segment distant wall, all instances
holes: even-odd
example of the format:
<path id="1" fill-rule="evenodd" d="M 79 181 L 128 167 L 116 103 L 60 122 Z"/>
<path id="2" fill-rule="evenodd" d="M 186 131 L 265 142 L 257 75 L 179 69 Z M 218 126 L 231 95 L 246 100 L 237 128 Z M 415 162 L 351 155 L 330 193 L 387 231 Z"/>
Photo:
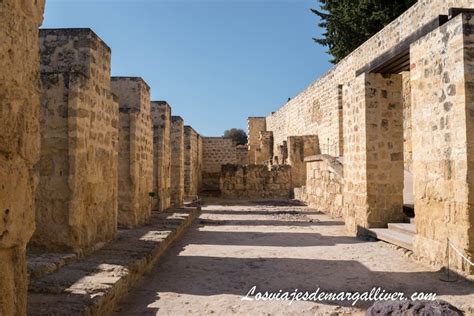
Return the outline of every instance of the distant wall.
<path id="1" fill-rule="evenodd" d="M 270 167 L 262 165 L 249 165 L 245 166 L 239 165 L 224 165 L 222 168 L 222 174 L 220 180 L 220 189 L 223 197 L 228 198 L 288 198 L 292 195 L 291 170 L 291 166 L 276 166 Z"/>
<path id="2" fill-rule="evenodd" d="M 229 164 L 237 164 L 237 153 L 236 146 L 232 139 L 220 137 L 203 137 L 202 140 L 203 149 L 202 180 L 202 191 L 214 191 L 219 190 L 219 179 L 222 165 Z"/>

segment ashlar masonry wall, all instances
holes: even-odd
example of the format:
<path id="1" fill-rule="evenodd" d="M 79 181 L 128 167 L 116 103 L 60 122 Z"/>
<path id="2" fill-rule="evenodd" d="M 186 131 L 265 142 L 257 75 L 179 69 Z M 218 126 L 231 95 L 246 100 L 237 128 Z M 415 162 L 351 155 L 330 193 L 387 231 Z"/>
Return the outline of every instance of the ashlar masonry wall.
<path id="1" fill-rule="evenodd" d="M 203 145 L 203 152 L 202 159 L 203 163 L 202 170 L 202 190 L 207 192 L 218 191 L 219 189 L 219 182 L 222 165 L 229 164 L 237 164 L 237 158 L 236 145 L 230 138 L 216 137 L 203 137 L 202 143 Z"/>
<path id="2" fill-rule="evenodd" d="M 254 199 L 263 198 L 289 198 L 292 194 L 292 187 L 291 166 L 285 165 L 277 166 L 255 165 L 240 165 L 228 164 L 222 166 L 222 171 L 220 179 L 220 189 L 223 198 L 250 198 Z"/>
<path id="3" fill-rule="evenodd" d="M 178 116 L 172 116 L 171 119 L 171 190 L 170 188 L 171 205 L 174 207 L 183 207 L 184 203 L 184 122 L 182 118 Z"/>
<path id="4" fill-rule="evenodd" d="M 156 194 L 154 201 L 154 206 L 160 211 L 168 209 L 171 205 L 171 198 L 170 194 L 171 186 L 171 108 L 166 101 L 153 101 L 151 104 L 151 113 L 153 124 L 154 165 L 153 172 L 153 190 Z"/>
<path id="5" fill-rule="evenodd" d="M 190 199 L 194 198 L 198 195 L 199 191 L 199 177 L 202 161 L 202 157 L 199 156 L 200 136 L 192 127 L 188 126 L 184 126 L 184 195 L 185 199 Z"/>
<path id="6" fill-rule="evenodd" d="M 39 158 L 40 137 L 39 120 L 40 99 L 38 27 L 42 23 L 45 0 L 30 1 L 4 0 L 0 2 L 0 168 L 0 212 L 2 219 L 0 223 L 0 315 L 26 315 L 27 278 L 26 265 L 26 245 L 34 232 L 34 194 L 38 178 L 37 173 L 33 168 Z"/>
<path id="7" fill-rule="evenodd" d="M 461 14 L 443 26 L 411 45 L 411 63 L 413 138 L 413 157 L 416 235 L 414 249 L 416 255 L 436 264 L 445 264 L 448 239 L 460 251 L 472 261 L 474 256 L 474 136 L 474 14 Z M 453 254 L 450 258 L 450 266 L 467 273 L 474 274 L 474 268 L 458 256 Z"/>
<path id="8" fill-rule="evenodd" d="M 92 248 L 97 244 L 111 240 L 115 235 L 117 227 L 118 169 L 118 134 L 119 104 L 110 91 L 110 62 L 111 52 L 108 46 L 89 29 L 44 29 L 40 31 L 42 93 L 41 98 L 41 157 L 38 167 L 40 179 L 36 197 L 36 229 L 32 243 L 53 250 L 70 250 L 78 252 Z"/>
<path id="9" fill-rule="evenodd" d="M 341 95 L 341 86 L 355 80 L 357 70 L 363 67 L 404 40 L 441 15 L 448 15 L 448 8 L 473 8 L 473 0 L 419 0 L 415 5 L 358 48 L 320 78 L 311 84 L 279 109 L 266 117 L 266 130 L 273 132 L 275 152 L 278 156 L 278 149 L 289 136 L 318 135 L 322 145 L 329 143 L 329 146 L 321 146 L 322 153 L 334 156 L 341 156 L 343 152 L 342 114 L 340 107 L 346 96 Z"/>
<path id="10" fill-rule="evenodd" d="M 145 223 L 151 215 L 152 201 L 149 193 L 153 191 L 153 125 L 150 108 L 150 88 L 142 78 L 130 77 L 111 77 L 112 92 L 118 96 L 119 104 L 119 142 L 118 165 L 119 184 L 118 199 L 118 226 L 133 227 Z"/>

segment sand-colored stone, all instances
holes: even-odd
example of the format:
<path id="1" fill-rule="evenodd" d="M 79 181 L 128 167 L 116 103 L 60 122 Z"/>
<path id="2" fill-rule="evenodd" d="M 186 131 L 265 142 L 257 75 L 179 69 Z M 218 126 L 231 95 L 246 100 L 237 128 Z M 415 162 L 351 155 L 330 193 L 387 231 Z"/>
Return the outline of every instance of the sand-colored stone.
<path id="1" fill-rule="evenodd" d="M 198 133 L 190 126 L 184 126 L 184 199 L 189 200 L 194 198 L 198 195 L 200 188 L 200 178 L 202 174 L 202 156 L 199 155 L 200 152 L 199 147 L 202 146 L 202 139 Z"/>
<path id="2" fill-rule="evenodd" d="M 42 93 L 41 98 L 41 159 L 38 166 L 40 177 L 36 198 L 36 230 L 32 240 L 32 244 L 54 250 L 69 250 L 80 252 L 93 248 L 114 238 L 117 229 L 118 163 L 118 130 L 119 108 L 117 101 L 110 91 L 110 48 L 94 33 L 89 29 L 42 29 L 40 33 Z"/>
<path id="3" fill-rule="evenodd" d="M 170 192 L 171 202 L 171 206 L 176 207 L 183 207 L 184 203 L 184 133 L 184 121 L 181 117 L 177 116 L 171 116 L 171 137 L 170 135 L 171 142 L 171 183 Z"/>
<path id="4" fill-rule="evenodd" d="M 26 306 L 26 290 L 27 284 L 25 248 L 34 231 L 34 192 L 37 185 L 37 173 L 33 168 L 39 158 L 40 137 L 39 126 L 40 93 L 39 78 L 39 61 L 38 28 L 42 22 L 45 1 L 11 0 L 0 1 L 0 212 L 2 219 L 0 223 L 0 315 L 24 315 Z"/>
<path id="5" fill-rule="evenodd" d="M 465 14 L 458 16 L 430 34 L 422 38 L 411 46 L 411 69 L 413 134 L 413 157 L 416 235 L 414 247 L 415 254 L 434 264 L 446 265 L 448 239 L 472 261 L 474 257 L 474 213 L 473 209 L 474 179 L 474 67 L 474 15 Z M 451 250 L 450 265 L 464 272 L 473 274 L 474 268 Z"/>
<path id="6" fill-rule="evenodd" d="M 292 136 L 288 137 L 287 143 L 288 149 L 288 164 L 292 166 L 292 179 L 294 187 L 300 187 L 306 184 L 307 174 L 307 170 L 305 160 L 306 157 L 317 155 L 321 153 L 320 147 L 319 140 L 318 136 L 314 135 L 309 135 L 307 136 Z"/>
<path id="7" fill-rule="evenodd" d="M 171 144 L 170 140 L 171 134 L 171 108 L 166 101 L 153 101 L 151 104 L 151 113 L 153 122 L 154 138 L 154 171 L 153 190 L 156 194 L 154 201 L 154 206 L 160 211 L 168 209 L 171 204 L 170 192 L 171 184 Z"/>
<path id="8" fill-rule="evenodd" d="M 130 77 L 113 77 L 111 84 L 113 93 L 117 95 L 120 107 L 119 124 L 118 181 L 119 188 L 118 195 L 118 225 L 126 227 L 133 227 L 145 223 L 151 215 L 152 199 L 149 194 L 153 191 L 153 125 L 150 108 L 150 88 L 142 78 Z"/>

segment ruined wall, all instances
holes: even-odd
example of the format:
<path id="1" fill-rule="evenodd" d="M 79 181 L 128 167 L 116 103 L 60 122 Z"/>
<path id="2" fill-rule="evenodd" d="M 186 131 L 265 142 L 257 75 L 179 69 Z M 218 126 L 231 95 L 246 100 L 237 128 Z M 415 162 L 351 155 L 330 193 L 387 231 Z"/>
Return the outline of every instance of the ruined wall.
<path id="1" fill-rule="evenodd" d="M 170 189 L 171 191 L 171 108 L 167 102 L 163 101 L 153 101 L 151 104 L 151 113 L 153 124 L 153 143 L 154 149 L 153 186 L 153 190 L 156 194 L 154 201 L 154 206 L 160 211 L 168 209 L 171 204 Z"/>
<path id="2" fill-rule="evenodd" d="M 248 148 L 249 164 L 257 164 L 257 152 L 260 148 L 260 133 L 266 131 L 266 117 L 248 117 Z"/>
<path id="3" fill-rule="evenodd" d="M 152 202 L 149 195 L 153 190 L 153 126 L 150 109 L 150 88 L 143 79 L 134 77 L 113 77 L 111 84 L 113 93 L 118 96 L 119 104 L 119 141 L 118 164 L 118 225 L 126 227 L 133 227 L 145 223 L 151 215 Z"/>
<path id="4" fill-rule="evenodd" d="M 433 263 L 446 264 L 447 238 L 472 261 L 474 252 L 474 213 L 472 209 L 474 177 L 474 66 L 474 29 L 473 16 L 466 14 L 455 18 L 442 27 L 422 38 L 411 46 L 412 69 L 411 74 L 412 85 L 413 155 L 416 235 L 414 249 L 416 255 Z M 450 264 L 460 270 L 473 274 L 473 269 L 456 255 L 452 255 Z"/>
<path id="5" fill-rule="evenodd" d="M 238 145 L 237 147 L 236 145 L 237 164 L 244 165 L 249 164 L 249 153 L 248 146 L 246 145 Z"/>
<path id="6" fill-rule="evenodd" d="M 355 80 L 355 72 L 379 56 L 393 47 L 425 25 L 440 15 L 447 15 L 450 7 L 473 7 L 473 0 L 419 0 L 415 5 L 349 55 L 319 79 L 311 84 L 305 89 L 275 112 L 266 117 L 266 131 L 273 131 L 274 139 L 275 153 L 278 153 L 278 148 L 289 136 L 318 135 L 322 145 L 329 142 L 329 146 L 321 145 L 322 153 L 334 156 L 342 155 L 342 148 L 343 136 L 341 132 L 341 117 L 342 113 L 339 109 L 341 101 L 340 86 Z"/>
<path id="7" fill-rule="evenodd" d="M 307 180 L 306 185 L 300 188 L 295 188 L 295 199 L 303 201 L 311 207 L 329 214 L 335 217 L 341 217 L 343 214 L 343 184 L 344 180 L 342 163 L 332 156 L 326 155 L 318 155 L 305 158 L 307 165 Z"/>
<path id="8" fill-rule="evenodd" d="M 32 242 L 37 245 L 54 250 L 65 250 L 80 251 L 92 248 L 97 244 L 110 240 L 115 236 L 117 224 L 117 186 L 118 115 L 119 105 L 110 92 L 110 49 L 89 29 L 40 30 L 42 96 L 41 97 L 41 157 L 38 167 L 40 179 L 36 197 L 36 229 Z"/>
<path id="9" fill-rule="evenodd" d="M 389 222 L 403 222 L 402 208 L 403 204 L 403 118 L 402 75 L 383 75 L 370 73 L 361 75 L 353 82 L 345 86 L 344 93 L 348 96 L 347 101 L 344 105 L 344 202 L 346 225 L 352 233 L 365 234 L 367 228 L 385 227 Z"/>
<path id="10" fill-rule="evenodd" d="M 296 188 L 302 186 L 306 184 L 307 166 L 305 162 L 305 157 L 313 156 L 320 154 L 319 138 L 315 135 L 309 135 L 307 136 L 292 136 L 288 137 L 287 143 L 288 149 L 288 162 L 292 167 L 292 172 L 293 184 Z"/>
<path id="11" fill-rule="evenodd" d="M 220 137 L 203 137 L 202 143 L 203 145 L 203 158 L 202 175 L 203 179 L 202 188 L 203 191 L 215 191 L 219 190 L 219 179 L 221 171 L 221 166 L 227 164 L 236 164 L 237 162 L 236 146 L 232 139 Z"/>
<path id="12" fill-rule="evenodd" d="M 255 149 L 255 159 L 254 164 L 268 164 L 272 162 L 273 158 L 273 132 L 261 131 L 259 134 L 259 147 Z"/>
<path id="13" fill-rule="evenodd" d="M 192 127 L 188 126 L 184 126 L 184 195 L 185 199 L 191 199 L 197 196 L 199 191 L 199 181 L 200 166 L 199 155 L 199 135 Z"/>
<path id="14" fill-rule="evenodd" d="M 171 205 L 174 207 L 183 207 L 184 203 L 184 122 L 182 118 L 178 116 L 172 116 L 171 119 L 171 185 L 170 195 L 171 199 Z"/>
<path id="15" fill-rule="evenodd" d="M 288 198 L 292 195 L 291 168 L 289 165 L 283 166 L 249 165 L 246 166 L 229 164 L 231 165 L 222 165 L 222 173 L 220 179 L 220 188 L 223 198 Z"/>
<path id="16" fill-rule="evenodd" d="M 26 269 L 25 248 L 34 230 L 34 193 L 37 181 L 37 173 L 32 169 L 39 158 L 40 135 L 39 130 L 39 112 L 40 104 L 39 77 L 38 28 L 43 18 L 44 0 L 34 1 L 25 1 L 5 0 L 0 2 L 0 151 L 0 211 L 2 218 L 0 225 L 0 315 L 22 315 L 26 313 L 27 274 Z"/>

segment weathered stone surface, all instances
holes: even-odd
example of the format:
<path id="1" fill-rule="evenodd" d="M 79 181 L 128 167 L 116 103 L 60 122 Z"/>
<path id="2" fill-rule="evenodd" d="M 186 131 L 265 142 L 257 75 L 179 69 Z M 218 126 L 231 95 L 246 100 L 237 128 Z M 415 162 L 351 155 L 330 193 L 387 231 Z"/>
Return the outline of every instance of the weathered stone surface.
<path id="1" fill-rule="evenodd" d="M 317 155 L 305 158 L 307 169 L 306 185 L 300 188 L 295 188 L 295 199 L 303 201 L 313 208 L 324 212 L 330 214 L 335 217 L 342 217 L 343 213 L 343 187 L 344 181 L 343 166 L 341 162 L 332 156 L 326 155 Z M 294 176 L 294 172 L 292 169 L 292 175 Z"/>
<path id="2" fill-rule="evenodd" d="M 150 88 L 143 79 L 132 77 L 113 77 L 111 82 L 112 90 L 118 97 L 120 109 L 119 120 L 118 184 L 119 188 L 118 195 L 118 224 L 127 227 L 133 227 L 145 223 L 151 215 L 152 201 L 149 193 L 153 191 L 153 125 L 150 108 Z"/>
<path id="3" fill-rule="evenodd" d="M 296 187 L 300 187 L 306 184 L 307 174 L 307 167 L 305 161 L 306 157 L 312 156 L 320 154 L 320 149 L 319 140 L 318 136 L 314 135 L 307 136 L 292 136 L 288 137 L 287 143 L 288 149 L 288 162 L 292 167 L 292 175 L 293 185 Z"/>
<path id="4" fill-rule="evenodd" d="M 26 273 L 25 247 L 34 230 L 34 193 L 37 183 L 37 173 L 32 169 L 39 158 L 40 135 L 39 130 L 39 65 L 38 28 L 43 18 L 44 0 L 32 1 L 5 0 L 0 2 L 0 212 L 2 219 L 0 223 L 0 315 L 25 315 L 27 278 Z"/>
<path id="5" fill-rule="evenodd" d="M 223 198 L 289 198 L 292 190 L 291 166 L 245 165 L 247 166 L 227 164 L 222 166 L 220 181 L 220 190 Z"/>
<path id="6" fill-rule="evenodd" d="M 36 220 L 37 228 L 32 240 L 32 244 L 54 250 L 69 250 L 79 252 L 93 248 L 102 243 L 114 238 L 117 225 L 117 179 L 118 122 L 119 108 L 117 101 L 110 91 L 110 49 L 89 29 L 65 29 L 51 30 L 40 30 L 42 96 L 41 119 L 41 157 L 38 168 L 41 177 L 36 195 Z"/>
<path id="7" fill-rule="evenodd" d="M 403 113 L 401 92 L 402 88 L 402 75 L 362 74 L 353 82 L 345 86 L 344 121 L 344 215 L 348 229 L 354 233 L 364 234 L 367 228 L 385 227 L 389 222 L 402 222 L 404 216 L 402 211 L 403 201 Z"/>
<path id="8" fill-rule="evenodd" d="M 154 206 L 160 211 L 168 209 L 171 205 L 170 191 L 171 185 L 171 144 L 170 140 L 171 134 L 171 108 L 166 101 L 153 101 L 151 104 L 151 112 L 153 124 L 154 136 L 153 145 L 154 143 L 154 171 L 153 190 L 157 195 L 154 201 Z"/>
<path id="9" fill-rule="evenodd" d="M 432 263 L 446 265 L 447 238 L 472 261 L 474 253 L 474 213 L 472 208 L 474 183 L 474 105 L 473 101 L 474 89 L 474 30 L 473 15 L 466 14 L 458 16 L 430 34 L 422 38 L 411 46 L 412 115 L 413 123 L 413 157 L 416 236 L 414 246 L 416 255 Z M 474 268 L 457 255 L 451 255 L 450 265 L 462 271 L 473 274 Z"/>
<path id="10" fill-rule="evenodd" d="M 257 155 L 260 148 L 260 133 L 266 131 L 266 117 L 248 117 L 248 152 L 249 164 L 258 164 L 257 162 L 258 158 Z"/>
<path id="11" fill-rule="evenodd" d="M 149 225 L 138 228 L 119 231 L 117 239 L 89 256 L 71 263 L 52 273 L 32 280 L 29 286 L 28 315 L 92 315 L 111 314 L 115 305 L 139 279 L 142 275 L 148 271 L 177 238 L 181 236 L 186 229 L 199 214 L 199 209 L 189 208 L 174 212 L 153 212 Z"/>
<path id="12" fill-rule="evenodd" d="M 221 172 L 221 167 L 226 164 L 236 164 L 237 162 L 236 146 L 232 139 L 220 137 L 203 137 L 203 151 L 202 186 L 202 191 L 207 192 L 219 191 L 219 180 Z"/>
<path id="13" fill-rule="evenodd" d="M 202 156 L 200 156 L 200 151 L 199 147 L 202 146 L 202 138 L 192 127 L 188 126 L 184 126 L 184 198 L 187 200 L 195 198 L 198 194 L 200 189 L 200 178 L 202 175 Z"/>
<path id="14" fill-rule="evenodd" d="M 178 116 L 172 116 L 171 119 L 171 190 L 170 188 L 171 205 L 174 207 L 183 207 L 184 203 L 184 122 L 182 118 Z"/>

